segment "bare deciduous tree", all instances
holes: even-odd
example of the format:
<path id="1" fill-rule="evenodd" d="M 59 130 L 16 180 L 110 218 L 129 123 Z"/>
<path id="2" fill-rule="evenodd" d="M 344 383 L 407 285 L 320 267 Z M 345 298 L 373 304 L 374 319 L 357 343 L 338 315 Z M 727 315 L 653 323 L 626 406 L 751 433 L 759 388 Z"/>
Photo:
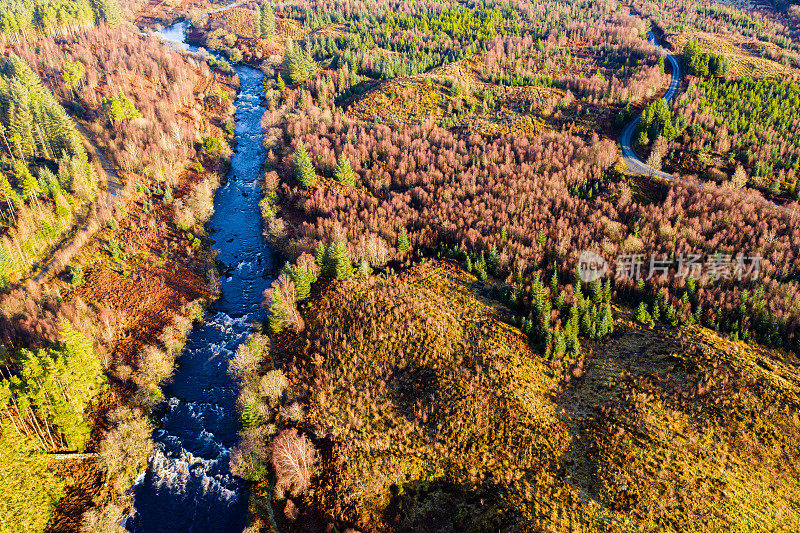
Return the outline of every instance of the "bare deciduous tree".
<path id="1" fill-rule="evenodd" d="M 307 436 L 299 434 L 295 428 L 285 430 L 278 435 L 273 442 L 273 446 L 271 460 L 276 473 L 277 480 L 276 487 L 287 490 L 296 495 L 301 493 L 308 487 L 317 467 L 319 458 L 317 449 Z"/>

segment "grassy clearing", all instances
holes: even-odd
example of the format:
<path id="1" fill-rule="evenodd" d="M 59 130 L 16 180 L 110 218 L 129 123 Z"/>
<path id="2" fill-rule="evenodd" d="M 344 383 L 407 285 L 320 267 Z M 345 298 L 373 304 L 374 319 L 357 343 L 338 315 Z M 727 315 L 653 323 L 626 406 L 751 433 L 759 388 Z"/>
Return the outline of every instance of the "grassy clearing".
<path id="1" fill-rule="evenodd" d="M 767 78 L 783 79 L 787 77 L 795 77 L 799 74 L 796 69 L 770 58 L 779 57 L 786 51 L 781 51 L 777 45 L 741 36 L 732 35 L 728 36 L 697 31 L 666 35 L 665 40 L 670 49 L 681 52 L 688 41 L 695 40 L 704 52 L 724 55 L 730 63 L 730 70 L 729 77 L 733 79 L 748 78 L 762 79 Z"/>

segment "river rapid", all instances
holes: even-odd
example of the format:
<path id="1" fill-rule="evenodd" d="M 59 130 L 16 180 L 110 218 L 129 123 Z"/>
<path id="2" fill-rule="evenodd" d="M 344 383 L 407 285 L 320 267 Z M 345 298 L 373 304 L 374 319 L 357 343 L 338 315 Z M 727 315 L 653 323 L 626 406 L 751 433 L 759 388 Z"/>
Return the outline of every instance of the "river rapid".
<path id="1" fill-rule="evenodd" d="M 225 184 L 218 189 L 214 202 L 215 210 L 207 226 L 220 260 L 232 269 L 220 278 L 221 296 L 207 311 L 204 322 L 191 331 L 171 381 L 164 389 L 165 402 L 156 410 L 162 422 L 152 436 L 156 447 L 146 471 L 133 488 L 136 514 L 125 521 L 124 527 L 134 533 L 175 532 L 241 532 L 245 525 L 248 494 L 246 485 L 231 474 L 229 465 L 232 449 L 238 441 L 239 420 L 235 404 L 239 385 L 227 375 L 228 363 L 238 347 L 267 316 L 261 306 L 262 294 L 272 281 L 268 273 L 273 271 L 273 255 L 263 237 L 259 201 L 262 195 L 260 175 L 265 156 L 262 146 L 263 136 L 259 122 L 263 111 L 260 105 L 263 95 L 262 72 L 245 66 L 234 66 L 240 80 L 240 91 L 234 103 L 236 110 L 235 134 L 237 146 Z M 179 22 L 160 31 L 159 36 L 181 50 L 197 51 L 185 42 L 187 22 Z"/>

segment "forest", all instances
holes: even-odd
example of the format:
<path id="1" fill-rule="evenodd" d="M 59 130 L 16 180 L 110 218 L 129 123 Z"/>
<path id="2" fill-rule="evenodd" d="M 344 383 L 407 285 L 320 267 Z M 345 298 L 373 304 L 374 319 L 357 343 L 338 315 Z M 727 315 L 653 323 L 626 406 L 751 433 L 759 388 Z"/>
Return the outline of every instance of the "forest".
<path id="1" fill-rule="evenodd" d="M 76 215 L 85 209 L 98 195 L 98 178 L 89 163 L 74 122 L 23 59 L 13 53 L 4 60 L 0 98 L 2 105 L 2 134 L 5 151 L 3 151 L 5 171 L 0 178 L 0 187 L 3 191 L 2 217 L 5 225 L 0 266 L 0 282 L 5 286 L 29 270 L 72 225 Z"/>
<path id="2" fill-rule="evenodd" d="M 240 402 L 246 433 L 237 467 L 249 479 L 261 479 L 270 460 L 279 485 L 285 477 L 286 516 L 302 529 L 296 506 L 305 501 L 307 513 L 334 508 L 370 531 L 384 527 L 366 502 L 334 487 L 378 476 L 372 452 L 409 445 L 382 441 L 366 444 L 337 436 L 307 435 L 325 447 L 332 438 L 338 463 L 322 465 L 298 432 L 299 417 L 351 436 L 385 423 L 384 384 L 419 363 L 427 373 L 409 377 L 422 395 L 428 381 L 462 383 L 469 378 L 444 377 L 427 356 L 450 358 L 441 348 L 431 348 L 412 363 L 394 327 L 372 315 L 385 306 L 435 306 L 453 295 L 399 304 L 403 290 L 390 285 L 408 269 L 431 260 L 454 260 L 510 312 L 506 319 L 526 335 L 529 347 L 567 378 L 591 346 L 595 351 L 619 338 L 618 325 L 627 318 L 645 328 L 691 330 L 700 326 L 717 332 L 721 338 L 798 354 L 797 219 L 759 199 L 761 192 L 730 192 L 745 186 L 794 199 L 791 152 L 794 118 L 777 110 L 791 103 L 793 81 L 738 79 L 726 55 L 695 41 L 678 50 L 689 80 L 674 105 L 653 99 L 668 83 L 663 60 L 645 37 L 648 24 L 593 4 L 571 14 L 571 4 L 550 10 L 550 17 L 535 18 L 547 6 L 528 3 L 498 27 L 490 10 L 465 9 L 457 14 L 445 6 L 418 11 L 400 2 L 392 13 L 358 14 L 335 10 L 303 17 L 301 7 L 274 8 L 275 16 L 300 20 L 310 32 L 326 24 L 350 24 L 346 35 L 309 38 L 304 48 L 317 65 L 298 76 L 297 58 L 266 69 L 269 107 L 262 121 L 269 151 L 262 208 L 268 239 L 279 246 L 289 263 L 265 295 L 270 314 L 271 357 L 246 351 L 251 367 Z M 668 168 L 679 149 L 725 155 L 725 168 L 737 176 L 699 185 L 693 175 L 665 186 L 627 178 L 618 165 L 617 144 L 607 137 L 643 108 L 639 145 L 653 166 Z M 529 101 L 513 110 L 545 123 L 539 132 L 484 135 L 447 114 L 466 115 L 466 122 L 509 111 L 508 88 L 546 87 L 562 92 L 555 109 L 573 120 L 560 120 Z M 692 30 L 717 31 L 721 20 L 743 36 L 768 40 L 787 51 L 783 61 L 790 65 L 794 48 L 778 22 L 751 27 L 746 16 L 725 18 L 725 8 L 716 7 L 693 20 Z M 585 283 L 575 274 L 578 253 L 595 249 L 610 261 L 611 279 Z M 304 449 L 307 469 L 292 471 L 260 443 L 266 433 Z M 624 256 L 657 257 L 664 274 L 635 280 L 618 275 Z M 358 355 L 369 340 L 399 350 L 396 361 L 368 349 L 364 361 L 381 360 L 375 375 L 365 376 L 341 352 Z M 392 316 L 404 331 L 450 326 L 454 318 L 441 316 L 433 327 L 429 314 L 416 310 Z M 577 129 L 576 113 L 610 105 L 624 119 L 593 123 L 597 131 Z M 708 257 L 723 265 L 717 273 L 693 279 L 680 272 L 687 257 Z M 404 413 L 423 426 L 434 416 L 436 431 L 447 431 L 449 399 L 438 408 Z M 399 515 L 404 528 L 424 503 L 439 505 L 418 491 Z M 740 279 L 736 274 L 750 257 L 761 257 L 758 279 Z M 365 381 L 376 386 L 354 404 L 344 396 L 357 393 L 348 383 Z M 263 379 L 283 383 L 262 405 L 265 389 L 258 387 L 260 363 Z M 651 21 L 681 32 L 670 8 Z M 335 292 L 341 283 L 353 291 L 366 290 L 364 301 Z M 287 59 L 301 55 L 303 43 L 287 46 Z M 580 18 L 590 12 L 602 20 L 590 26 Z M 310 471 L 321 470 L 320 486 L 314 488 Z M 364 288 L 386 283 L 375 295 Z M 438 433 L 440 446 L 455 442 Z M 412 111 L 383 114 L 384 107 Z M 779 181 L 772 190 L 762 176 Z M 474 19 L 487 21 L 475 31 Z"/>
<path id="3" fill-rule="evenodd" d="M 693 82 L 675 104 L 675 113 L 682 117 L 686 132 L 671 145 L 671 149 L 688 149 L 703 154 L 718 153 L 726 158 L 726 168 L 735 167 L 729 175 L 721 174 L 735 187 L 750 186 L 777 196 L 797 198 L 799 193 L 796 172 L 798 165 L 798 144 L 796 123 L 800 105 L 797 80 L 728 80 L 710 79 Z"/>
<path id="4" fill-rule="evenodd" d="M 123 8 L 111 0 L 87 2 L 4 2 L 0 11 L 3 37 L 0 41 L 0 211 L 2 215 L 0 258 L 0 337 L 3 461 L 3 496 L 0 500 L 0 531 L 113 531 L 130 505 L 130 487 L 146 466 L 152 447 L 150 410 L 172 368 L 165 369 L 173 352 L 152 354 L 158 338 L 177 351 L 212 291 L 209 277 L 213 262 L 200 247 L 204 224 L 213 209 L 213 192 L 229 165 L 233 99 L 237 80 L 201 56 L 181 54 L 122 20 Z M 58 461 L 60 455 L 86 452 L 88 459 Z"/>
<path id="5" fill-rule="evenodd" d="M 500 0 L 446 2 L 302 0 L 253 1 L 221 9 L 220 1 L 0 0 L 0 360 L 0 438 L 8 454 L 0 463 L 0 531 L 145 531 L 162 514 L 211 516 L 205 528 L 243 531 L 683 531 L 798 530 L 797 439 L 800 434 L 800 202 L 800 86 L 800 42 L 792 9 L 713 2 Z M 638 172 L 623 148 L 622 132 L 630 123 L 633 154 L 645 170 Z M 600 277 L 585 277 L 586 253 L 604 264 Z M 669 102 L 661 98 L 674 78 L 678 93 Z"/>

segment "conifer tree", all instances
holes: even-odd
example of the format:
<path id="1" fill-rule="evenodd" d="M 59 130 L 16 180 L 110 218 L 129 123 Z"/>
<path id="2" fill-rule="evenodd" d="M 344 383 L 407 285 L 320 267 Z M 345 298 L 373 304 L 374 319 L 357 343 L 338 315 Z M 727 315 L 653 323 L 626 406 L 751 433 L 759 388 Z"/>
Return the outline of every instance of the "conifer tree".
<path id="1" fill-rule="evenodd" d="M 489 255 L 486 261 L 488 271 L 494 275 L 498 275 L 499 263 L 499 253 L 496 245 L 492 245 Z"/>
<path id="2" fill-rule="evenodd" d="M 41 191 L 41 190 L 37 181 L 33 176 L 25 163 L 18 160 L 14 167 L 16 180 L 22 190 L 24 198 L 30 198 L 38 195 Z"/>
<path id="3" fill-rule="evenodd" d="M 480 258 L 475 261 L 473 270 L 477 278 L 481 281 L 485 281 L 487 278 L 487 266 L 485 257 L 482 252 Z"/>
<path id="4" fill-rule="evenodd" d="M 324 270 L 326 263 L 327 252 L 327 248 L 325 244 L 320 242 L 316 247 L 314 253 L 316 265 L 320 268 L 320 271 L 323 276 L 328 274 Z"/>
<path id="5" fill-rule="evenodd" d="M 652 323 L 652 318 L 648 312 L 647 307 L 644 302 L 641 302 L 638 307 L 635 316 L 635 320 L 641 324 L 648 325 Z"/>
<path id="6" fill-rule="evenodd" d="M 552 299 L 557 298 L 559 293 L 559 282 L 558 277 L 557 268 L 554 264 L 554 269 L 550 281 L 550 295 Z"/>
<path id="7" fill-rule="evenodd" d="M 337 161 L 337 165 L 334 171 L 334 177 L 338 182 L 347 187 L 355 187 L 355 174 L 349 162 L 343 151 Z"/>
<path id="8" fill-rule="evenodd" d="M 106 22 L 109 26 L 114 27 L 119 25 L 123 18 L 122 10 L 116 0 L 91 0 L 92 6 L 95 13 L 95 18 L 97 23 Z"/>
<path id="9" fill-rule="evenodd" d="M 261 5 L 259 27 L 260 37 L 264 39 L 271 39 L 274 37 L 275 29 L 275 18 L 273 10 L 269 0 L 265 0 Z"/>
<path id="10" fill-rule="evenodd" d="M 603 289 L 603 301 L 610 303 L 612 298 L 612 292 L 611 283 L 610 279 L 607 279 L 604 284 Z"/>
<path id="11" fill-rule="evenodd" d="M 353 277 L 354 271 L 351 261 L 348 254 L 346 246 L 344 242 L 337 242 L 332 244 L 329 253 L 330 260 L 332 263 L 331 267 L 335 277 L 338 280 L 347 280 Z"/>
<path id="12" fill-rule="evenodd" d="M 608 335 L 613 332 L 613 317 L 610 304 L 605 304 L 603 307 L 602 317 L 599 324 L 598 329 L 598 337 L 602 338 Z"/>
<path id="13" fill-rule="evenodd" d="M 317 65 L 307 51 L 296 45 L 290 40 L 286 46 L 283 67 L 285 76 L 287 76 L 290 83 L 297 84 L 309 79 L 315 76 L 317 72 Z"/>
<path id="14" fill-rule="evenodd" d="M 270 305 L 270 311 L 268 319 L 270 330 L 273 334 L 279 333 L 283 331 L 287 313 L 286 305 L 283 299 L 280 291 L 274 291 Z"/>
<path id="15" fill-rule="evenodd" d="M 287 263 L 284 269 L 285 271 L 291 278 L 294 283 L 295 287 L 296 300 L 299 301 L 303 300 L 309 297 L 311 289 L 311 285 L 316 281 L 316 276 L 307 266 L 293 266 Z"/>
<path id="16" fill-rule="evenodd" d="M 301 141 L 297 146 L 294 156 L 295 176 L 299 183 L 306 187 L 311 187 L 315 185 L 317 179 L 315 170 L 309 154 L 303 143 Z"/>
<path id="17" fill-rule="evenodd" d="M 404 226 L 400 231 L 398 236 L 397 243 L 397 247 L 399 251 L 404 253 L 409 251 L 410 247 L 410 244 L 406 228 Z"/>

